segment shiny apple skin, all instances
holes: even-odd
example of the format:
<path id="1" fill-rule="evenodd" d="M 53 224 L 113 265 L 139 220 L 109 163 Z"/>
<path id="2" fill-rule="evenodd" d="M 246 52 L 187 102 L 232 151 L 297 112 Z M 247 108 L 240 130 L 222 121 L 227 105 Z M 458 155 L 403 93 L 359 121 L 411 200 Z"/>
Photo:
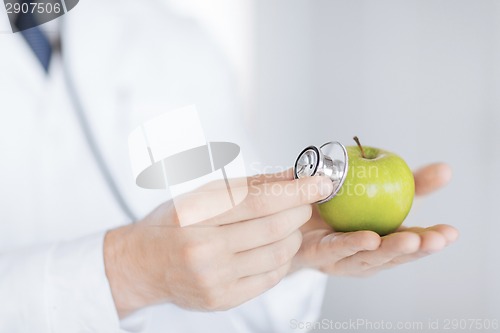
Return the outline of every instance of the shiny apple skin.
<path id="1" fill-rule="evenodd" d="M 371 230 L 383 236 L 393 232 L 400 227 L 410 211 L 414 199 L 415 187 L 413 175 L 410 169 L 404 160 L 395 154 L 376 148 L 364 147 L 366 159 L 362 157 L 359 147 L 355 146 L 347 147 L 349 159 L 349 165 L 347 177 L 339 193 L 328 202 L 318 205 L 319 211 L 322 217 L 335 231 L 346 232 L 365 230 Z"/>

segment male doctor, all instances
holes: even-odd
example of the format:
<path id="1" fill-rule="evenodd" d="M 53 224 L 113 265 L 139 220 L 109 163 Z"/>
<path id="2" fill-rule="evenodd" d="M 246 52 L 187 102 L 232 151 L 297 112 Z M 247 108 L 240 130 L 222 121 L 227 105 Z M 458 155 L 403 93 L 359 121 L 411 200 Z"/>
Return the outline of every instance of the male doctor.
<path id="1" fill-rule="evenodd" d="M 222 57 L 193 22 L 173 16 L 162 1 L 104 0 L 85 0 L 64 17 L 64 25 L 50 23 L 24 34 L 0 34 L 0 106 L 3 117 L 0 133 L 0 199 L 0 332 L 288 332 L 290 320 L 314 321 L 319 315 L 327 275 L 366 276 L 440 250 L 458 238 L 456 229 L 444 225 L 422 228 L 411 228 L 382 238 L 372 232 L 336 233 L 324 224 L 310 205 L 331 194 L 332 186 L 329 180 L 318 177 L 294 181 L 289 172 L 250 178 L 250 193 L 241 205 L 215 218 L 207 218 L 196 226 L 180 227 L 172 203 L 156 192 L 136 188 L 130 174 L 126 142 L 128 133 L 156 112 L 148 111 L 159 105 L 166 110 L 189 104 L 197 104 L 208 139 L 237 142 L 246 147 L 234 92 L 234 83 Z M 449 167 L 437 163 L 415 173 L 417 194 L 426 194 L 444 185 L 450 178 Z M 203 212 L 221 194 L 214 188 L 206 200 L 184 201 L 184 207 Z M 274 194 L 266 189 L 277 184 L 282 187 L 293 183 L 297 190 Z M 222 127 L 218 119 L 226 119 Z"/>

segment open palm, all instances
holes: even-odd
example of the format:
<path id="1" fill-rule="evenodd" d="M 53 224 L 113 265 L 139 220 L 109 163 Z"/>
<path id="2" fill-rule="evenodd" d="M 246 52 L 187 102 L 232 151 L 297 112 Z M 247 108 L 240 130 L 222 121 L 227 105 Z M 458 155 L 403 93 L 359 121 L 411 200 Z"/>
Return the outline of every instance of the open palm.
<path id="1" fill-rule="evenodd" d="M 311 219 L 302 229 L 303 239 L 302 245 L 294 260 L 294 270 L 305 268 L 311 268 L 318 269 L 330 275 L 349 276 L 367 276 L 377 273 L 378 271 L 416 260 L 425 256 L 439 251 L 455 241 L 458 237 L 458 231 L 453 227 L 446 225 L 437 225 L 425 228 L 419 227 L 401 227 L 397 232 L 381 237 L 372 231 L 343 232 L 336 232 L 321 219 L 317 210 L 315 210 Z M 426 195 L 444 186 L 451 178 L 451 169 L 445 164 L 438 163 L 427 166 L 415 172 L 415 191 L 417 196 Z"/>

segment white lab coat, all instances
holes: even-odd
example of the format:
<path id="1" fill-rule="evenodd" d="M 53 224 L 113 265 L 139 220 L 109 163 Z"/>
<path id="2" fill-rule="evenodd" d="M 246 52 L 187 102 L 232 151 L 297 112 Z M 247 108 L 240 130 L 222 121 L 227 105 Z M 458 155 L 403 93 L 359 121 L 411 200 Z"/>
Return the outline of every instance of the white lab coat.
<path id="1" fill-rule="evenodd" d="M 268 292 L 234 309 L 225 312 L 205 313 L 187 311 L 170 304 L 154 306 L 119 322 L 105 275 L 102 254 L 103 238 L 106 231 L 129 222 L 109 191 L 85 141 L 64 85 L 60 58 L 54 59 L 49 77 L 45 75 L 20 34 L 0 34 L 0 201 L 0 332 L 116 332 L 121 330 L 144 332 L 290 332 L 290 320 L 313 321 L 319 314 L 326 278 L 318 272 L 303 271 L 289 277 Z M 66 16 L 64 40 L 67 61 L 100 148 L 124 196 L 138 216 L 143 216 L 166 198 L 163 192 L 139 189 L 134 184 L 128 160 L 127 135 L 135 127 L 158 112 L 190 104 L 197 104 L 207 139 L 237 142 L 241 145 L 247 164 L 251 164 L 238 115 L 233 82 L 223 58 L 192 21 L 174 17 L 161 1 L 101 0 L 85 0 Z"/>

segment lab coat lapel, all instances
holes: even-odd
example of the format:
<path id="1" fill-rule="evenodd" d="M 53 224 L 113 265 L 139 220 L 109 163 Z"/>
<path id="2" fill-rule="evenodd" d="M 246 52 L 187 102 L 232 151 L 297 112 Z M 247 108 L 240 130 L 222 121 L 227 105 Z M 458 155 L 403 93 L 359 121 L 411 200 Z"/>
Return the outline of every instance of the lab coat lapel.
<path id="1" fill-rule="evenodd" d="M 20 33 L 5 33 L 0 33 L 0 71 L 1 75 L 0 82 L 8 86 L 15 85 L 21 86 L 26 93 L 38 95 L 43 88 L 43 84 L 46 79 L 46 75 L 42 67 Z M 8 78 L 10 79 L 15 78 L 16 82 L 2 82 Z"/>
<path id="2" fill-rule="evenodd" d="M 121 61 L 130 43 L 130 34 L 126 14 L 114 15 L 116 2 L 103 0 L 99 1 L 88 0 L 82 3 L 68 16 L 63 41 L 68 51 L 65 55 L 66 67 L 73 81 L 94 137 L 105 161 L 119 187 L 120 193 L 125 196 L 129 189 L 134 187 L 134 182 L 130 170 L 127 145 L 129 132 L 127 103 L 123 100 L 127 98 L 127 82 L 123 82 L 119 74 Z M 124 2 L 123 6 L 125 11 L 127 7 Z M 89 25 L 89 17 L 93 19 Z"/>

